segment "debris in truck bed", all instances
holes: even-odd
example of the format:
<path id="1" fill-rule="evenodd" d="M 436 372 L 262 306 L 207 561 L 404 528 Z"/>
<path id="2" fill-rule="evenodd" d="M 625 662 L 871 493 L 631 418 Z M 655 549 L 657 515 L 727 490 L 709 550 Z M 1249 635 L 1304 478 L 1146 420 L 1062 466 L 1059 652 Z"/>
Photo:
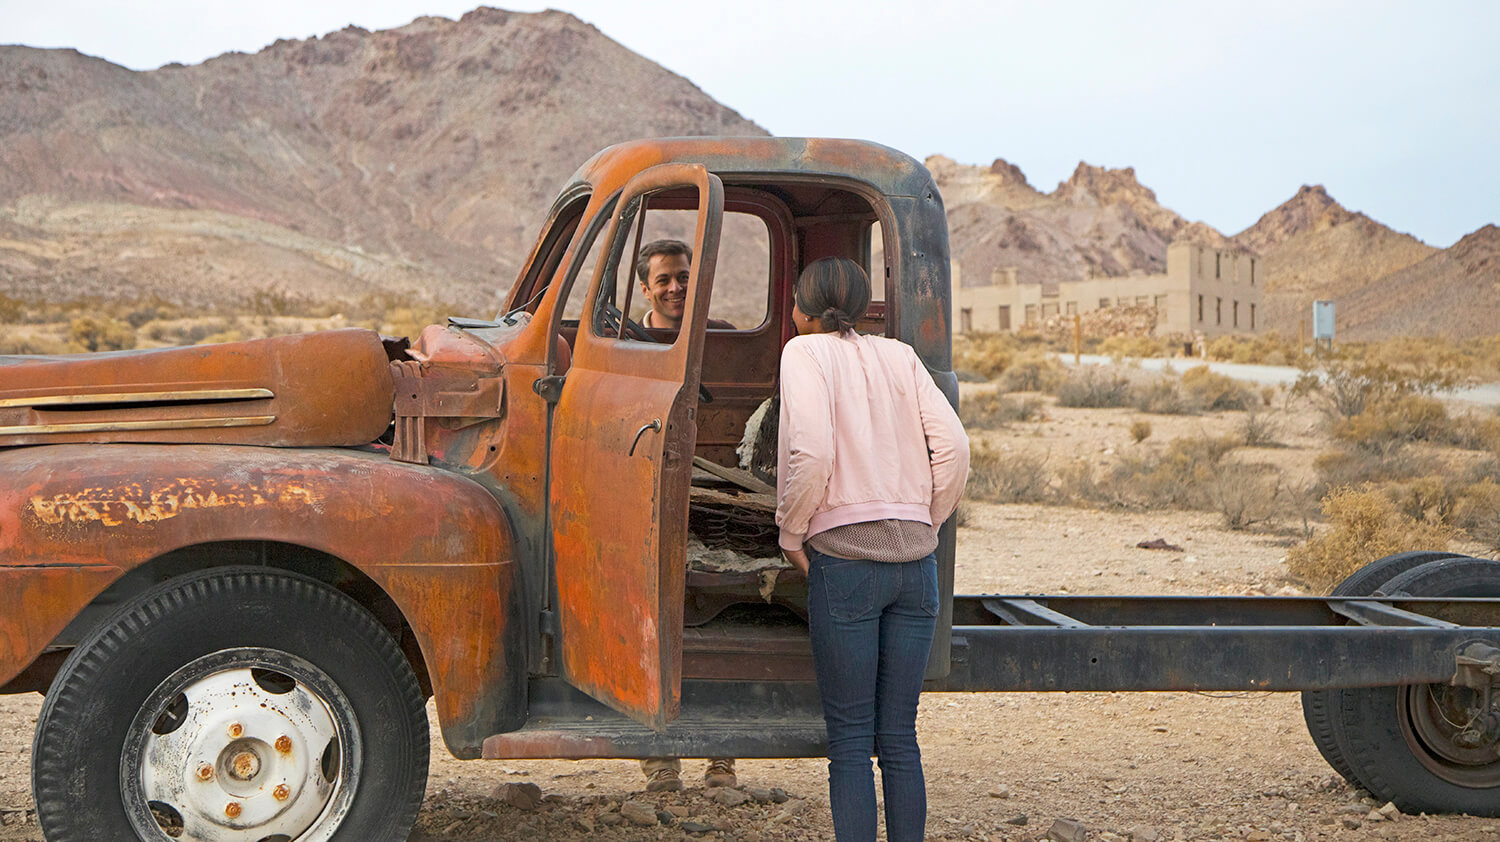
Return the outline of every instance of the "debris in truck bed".
<path id="1" fill-rule="evenodd" d="M 791 565 L 778 555 L 757 557 L 729 548 L 710 548 L 696 535 L 690 535 L 686 547 L 687 560 L 690 570 L 713 573 L 752 573 L 757 574 L 767 571 L 778 571 L 784 569 L 791 569 Z"/>
<path id="2" fill-rule="evenodd" d="M 741 468 L 768 485 L 775 484 L 778 456 L 779 414 L 779 395 L 773 395 L 762 403 L 747 421 L 742 440 L 737 449 Z"/>

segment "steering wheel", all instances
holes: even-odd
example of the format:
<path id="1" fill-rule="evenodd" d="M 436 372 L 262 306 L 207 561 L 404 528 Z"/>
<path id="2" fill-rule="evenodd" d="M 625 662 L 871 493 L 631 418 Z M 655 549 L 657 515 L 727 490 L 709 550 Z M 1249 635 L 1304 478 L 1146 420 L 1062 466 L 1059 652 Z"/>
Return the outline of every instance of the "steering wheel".
<path id="1" fill-rule="evenodd" d="M 616 336 L 624 336 L 639 341 L 657 343 L 664 341 L 649 333 L 647 329 L 626 315 L 612 302 L 605 302 L 603 315 L 605 326 L 613 330 Z M 702 403 L 712 403 L 714 399 L 711 393 L 702 383 L 701 379 L 698 385 L 699 399 Z"/>

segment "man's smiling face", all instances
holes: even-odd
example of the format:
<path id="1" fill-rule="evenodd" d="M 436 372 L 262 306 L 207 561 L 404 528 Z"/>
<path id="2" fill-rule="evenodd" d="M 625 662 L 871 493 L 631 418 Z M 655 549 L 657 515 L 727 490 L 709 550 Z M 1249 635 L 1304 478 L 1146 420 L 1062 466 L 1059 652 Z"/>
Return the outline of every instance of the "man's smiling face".
<path id="1" fill-rule="evenodd" d="M 690 262 L 686 255 L 672 255 L 659 254 L 651 256 L 646 280 L 642 284 L 642 290 L 654 313 L 650 321 L 653 327 L 680 327 L 684 315 L 688 281 L 690 276 Z"/>

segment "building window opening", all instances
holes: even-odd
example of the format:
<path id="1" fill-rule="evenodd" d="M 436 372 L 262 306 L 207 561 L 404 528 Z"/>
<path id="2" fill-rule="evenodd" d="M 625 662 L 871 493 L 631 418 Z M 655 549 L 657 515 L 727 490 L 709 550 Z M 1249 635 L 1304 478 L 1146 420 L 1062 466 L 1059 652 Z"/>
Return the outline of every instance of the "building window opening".
<path id="1" fill-rule="evenodd" d="M 1255 320 L 1256 312 L 1256 305 L 1251 302 L 1249 311 L 1250 321 L 1250 328 L 1253 332 L 1256 328 Z"/>
<path id="2" fill-rule="evenodd" d="M 970 333 L 973 331 L 972 318 L 972 310 L 969 308 L 962 308 L 960 312 L 960 331 L 964 333 Z"/>
<path id="3" fill-rule="evenodd" d="M 1204 322 L 1204 296 L 1200 294 L 1197 298 L 1197 319 L 1200 323 Z"/>
<path id="4" fill-rule="evenodd" d="M 1028 303 L 1025 307 L 1025 324 L 1028 326 L 1035 326 L 1037 322 L 1037 305 Z"/>
<path id="5" fill-rule="evenodd" d="M 1078 314 L 1078 302 L 1070 301 L 1065 303 L 1065 313 L 1070 316 Z"/>
<path id="6" fill-rule="evenodd" d="M 998 305 L 998 330 L 1007 331 L 1011 330 L 1011 309 L 1009 305 Z"/>
<path id="7" fill-rule="evenodd" d="M 1238 312 L 1238 300 L 1232 302 L 1232 326 L 1237 329 L 1239 327 Z"/>
<path id="8" fill-rule="evenodd" d="M 1215 276 L 1216 280 L 1221 278 L 1221 262 L 1222 254 L 1215 252 Z"/>
<path id="9" fill-rule="evenodd" d="M 1222 326 L 1222 298 L 1216 298 L 1216 326 Z"/>

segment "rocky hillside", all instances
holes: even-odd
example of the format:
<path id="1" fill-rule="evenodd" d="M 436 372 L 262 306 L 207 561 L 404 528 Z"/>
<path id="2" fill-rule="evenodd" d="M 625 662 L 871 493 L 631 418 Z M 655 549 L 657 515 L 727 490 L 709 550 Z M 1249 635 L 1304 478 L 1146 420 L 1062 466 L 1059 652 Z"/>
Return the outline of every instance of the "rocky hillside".
<path id="1" fill-rule="evenodd" d="M 1081 163 L 1070 178 L 1049 194 L 1034 189 L 1019 168 L 1001 159 L 986 167 L 962 165 L 939 155 L 927 159 L 947 202 L 954 255 L 960 260 L 965 286 L 989 284 L 993 269 L 1014 266 L 1020 282 L 1050 285 L 1091 275 L 1118 276 L 1164 272 L 1167 245 L 1178 238 L 1257 254 L 1265 282 L 1264 326 L 1294 336 L 1316 298 L 1335 299 L 1341 338 L 1372 339 L 1397 333 L 1444 334 L 1457 338 L 1494 333 L 1500 322 L 1500 306 L 1489 303 L 1500 274 L 1496 261 L 1494 226 L 1479 230 L 1448 250 L 1439 250 L 1339 205 L 1322 186 L 1306 186 L 1247 229 L 1229 238 L 1202 222 L 1190 222 L 1157 202 L 1155 194 L 1137 181 L 1131 168 L 1112 170 Z M 1465 312 L 1457 317 L 1450 310 L 1453 302 L 1464 302 Z"/>
<path id="2" fill-rule="evenodd" d="M 1473 232 L 1448 249 L 1432 252 L 1429 256 L 1355 290 L 1339 302 L 1339 331 L 1348 339 L 1368 340 L 1393 335 L 1417 335 L 1468 338 L 1493 335 L 1500 331 L 1500 228 L 1491 223 Z"/>
<path id="3" fill-rule="evenodd" d="M 931 156 L 926 162 L 936 177 L 948 208 L 953 252 L 962 265 L 963 285 L 990 284 L 991 269 L 1016 266 L 1020 282 L 1053 283 L 1096 275 L 1112 276 L 1164 272 L 1167 244 L 1180 237 L 1226 245 L 1224 236 L 1201 223 L 1191 223 L 1158 203 L 1153 192 L 1139 183 L 1132 168 L 1113 170 L 1080 163 L 1072 176 L 1049 194 L 1033 189 L 1019 168 L 999 158 L 988 168 L 962 165 L 942 156 Z"/>
<path id="4" fill-rule="evenodd" d="M 1262 255 L 1265 281 L 1265 325 L 1291 336 L 1297 332 L 1299 322 L 1308 319 L 1313 299 L 1330 298 L 1336 302 L 1340 334 L 1347 338 L 1357 338 L 1349 332 L 1356 324 L 1367 323 L 1375 314 L 1362 311 L 1367 305 L 1358 302 L 1375 300 L 1381 294 L 1351 297 L 1360 292 L 1385 289 L 1385 277 L 1422 261 L 1439 251 L 1406 234 L 1396 232 L 1360 213 L 1350 212 L 1329 196 L 1322 186 L 1303 186 L 1294 197 L 1263 216 L 1255 224 L 1233 238 Z"/>
<path id="5" fill-rule="evenodd" d="M 610 143 L 641 136 L 765 133 L 761 128 L 711 99 L 687 80 L 641 58 L 565 12 L 526 14 L 480 8 L 455 21 L 425 17 L 392 31 L 371 32 L 353 27 L 304 41 L 280 41 L 253 55 L 230 53 L 197 65 L 136 72 L 70 51 L 0 46 L 0 292 L 8 295 L 146 297 L 206 306 L 268 288 L 309 299 L 368 294 L 438 298 L 492 310 L 496 292 L 507 289 L 560 183 L 589 155 Z"/>

